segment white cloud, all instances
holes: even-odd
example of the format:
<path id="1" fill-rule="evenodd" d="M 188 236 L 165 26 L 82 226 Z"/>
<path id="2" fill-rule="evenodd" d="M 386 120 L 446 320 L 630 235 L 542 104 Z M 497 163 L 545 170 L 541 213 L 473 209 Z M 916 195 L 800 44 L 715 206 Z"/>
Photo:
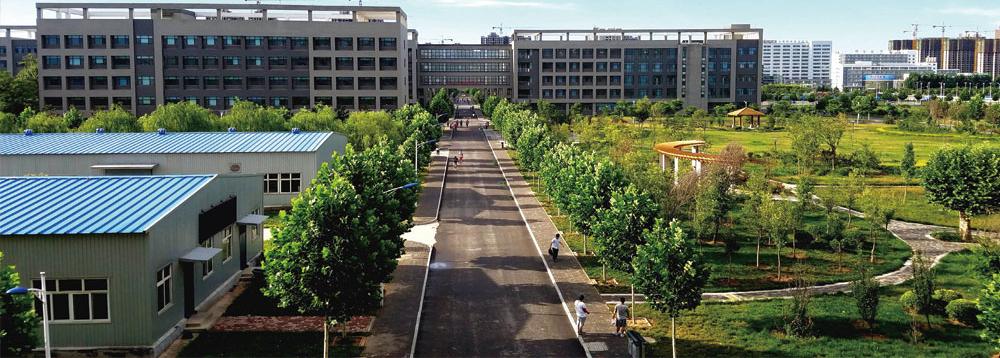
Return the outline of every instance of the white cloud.
<path id="1" fill-rule="evenodd" d="M 536 1 L 522 1 L 500 0 L 437 0 L 437 3 L 457 7 L 475 8 L 484 7 L 510 7 L 533 8 L 563 8 L 572 7 L 572 4 L 559 4 Z"/>
<path id="2" fill-rule="evenodd" d="M 970 16 L 996 17 L 1000 16 L 1000 8 L 991 8 L 993 9 L 970 7 L 951 7 L 938 10 L 940 13 Z"/>

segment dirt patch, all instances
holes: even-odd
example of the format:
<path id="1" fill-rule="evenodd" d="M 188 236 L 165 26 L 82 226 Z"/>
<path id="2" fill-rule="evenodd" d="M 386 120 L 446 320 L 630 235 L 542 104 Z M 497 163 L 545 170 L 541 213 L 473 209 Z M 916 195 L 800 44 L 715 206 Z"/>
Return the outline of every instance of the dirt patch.
<path id="1" fill-rule="evenodd" d="M 651 321 L 644 317 L 637 317 L 633 323 L 632 319 L 627 319 L 627 328 L 649 328 L 653 326 Z"/>
<path id="2" fill-rule="evenodd" d="M 715 281 L 717 285 L 727 287 L 731 287 L 740 286 L 740 282 L 739 280 L 731 279 L 717 279 Z"/>
<path id="3" fill-rule="evenodd" d="M 835 265 L 829 265 L 831 266 L 827 266 L 828 270 L 835 272 L 839 272 L 844 273 L 851 272 L 853 269 L 849 267 L 845 266 L 839 267 Z"/>
<path id="4" fill-rule="evenodd" d="M 865 329 L 865 330 L 869 329 L 869 326 L 867 322 L 863 320 L 858 319 L 853 321 L 852 320 L 852 324 L 855 328 L 860 329 Z"/>
<path id="5" fill-rule="evenodd" d="M 784 256 L 794 259 L 804 259 L 808 257 L 809 256 L 803 253 L 797 253 L 793 255 L 789 254 Z"/>
<path id="6" fill-rule="evenodd" d="M 767 280 L 774 283 L 789 283 L 794 282 L 795 279 L 796 278 L 790 275 L 784 275 L 779 279 L 776 275 L 772 275 L 767 277 Z"/>
<path id="7" fill-rule="evenodd" d="M 345 337 L 338 335 L 334 335 L 332 339 L 333 346 L 343 346 L 363 347 L 367 341 L 367 337 L 363 336 L 349 335 Z M 332 335 L 337 333 L 331 332 Z"/>
<path id="8" fill-rule="evenodd" d="M 699 244 L 706 246 L 724 246 L 726 243 L 720 240 L 715 240 L 715 243 L 710 240 L 699 240 Z"/>
<path id="9" fill-rule="evenodd" d="M 876 341 L 884 341 L 888 339 L 886 335 L 880 334 L 865 334 L 861 336 L 865 337 L 863 338 L 870 339 Z"/>
<path id="10" fill-rule="evenodd" d="M 754 264 L 748 264 L 747 267 L 753 268 L 761 270 L 768 270 L 772 267 L 770 265 L 762 264 L 758 267 Z"/>

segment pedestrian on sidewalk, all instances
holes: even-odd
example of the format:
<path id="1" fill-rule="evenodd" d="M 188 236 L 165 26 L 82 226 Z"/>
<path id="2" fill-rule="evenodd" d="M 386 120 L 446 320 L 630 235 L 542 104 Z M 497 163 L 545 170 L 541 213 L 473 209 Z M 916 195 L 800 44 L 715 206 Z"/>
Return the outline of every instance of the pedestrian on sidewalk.
<path id="1" fill-rule="evenodd" d="M 589 312 L 586 305 L 584 301 L 584 295 L 580 295 L 578 299 L 574 302 L 578 320 L 577 321 L 577 335 L 585 335 L 583 329 L 587 316 Z"/>
<path id="2" fill-rule="evenodd" d="M 464 161 L 464 154 L 461 150 L 458 157 L 458 159 L 460 164 L 462 164 Z"/>
<path id="3" fill-rule="evenodd" d="M 453 159 L 455 164 L 455 165 L 456 170 L 459 166 L 460 162 L 457 156 L 456 155 Z"/>
<path id="4" fill-rule="evenodd" d="M 557 261 L 559 248 L 560 244 L 561 232 L 557 232 L 555 236 L 551 241 L 551 245 L 549 249 L 549 253 L 553 259 L 553 263 Z"/>
<path id="5" fill-rule="evenodd" d="M 625 303 L 625 298 L 621 296 L 620 300 L 620 304 L 616 305 L 614 310 L 615 332 L 621 337 L 625 337 L 625 332 L 627 328 L 627 320 L 629 317 L 629 307 Z"/>

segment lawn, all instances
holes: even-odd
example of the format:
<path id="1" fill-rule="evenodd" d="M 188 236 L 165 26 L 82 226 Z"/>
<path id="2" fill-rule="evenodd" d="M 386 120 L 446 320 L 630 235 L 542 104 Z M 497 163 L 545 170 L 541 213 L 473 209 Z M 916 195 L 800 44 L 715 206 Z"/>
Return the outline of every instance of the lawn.
<path id="1" fill-rule="evenodd" d="M 193 340 L 187 344 L 179 354 L 180 357 L 313 357 L 322 356 L 322 332 L 221 332 L 209 331 L 200 334 Z M 332 345 L 329 353 L 330 357 L 357 357 L 361 355 L 363 347 Z"/>
<path id="2" fill-rule="evenodd" d="M 928 201 L 923 188 L 919 186 L 910 186 L 907 191 L 905 204 L 903 200 L 903 187 L 871 187 L 879 196 L 893 200 L 897 203 L 893 219 L 904 221 L 951 227 L 958 227 L 958 213 Z M 1000 214 L 995 214 L 979 217 L 974 217 L 971 222 L 973 228 L 982 229 L 992 222 L 1000 219 Z M 817 196 L 823 197 L 831 195 L 831 190 L 826 187 L 817 187 L 815 191 Z M 837 204 L 846 207 L 846 200 L 838 197 Z M 856 201 L 853 209 L 858 209 L 859 205 Z"/>
<path id="3" fill-rule="evenodd" d="M 712 264 L 712 274 L 705 291 L 710 292 L 743 291 L 782 288 L 789 287 L 787 282 L 777 281 L 777 257 L 775 247 L 767 245 L 767 239 L 762 240 L 760 259 L 761 268 L 756 268 L 756 237 L 737 220 L 731 226 L 720 230 L 720 237 L 733 237 L 742 243 L 742 247 L 732 259 L 732 278 L 736 281 L 728 281 L 730 265 L 721 241 L 714 245 L 704 244 L 700 247 L 706 261 Z M 856 249 L 860 251 L 860 256 L 853 254 L 854 250 L 845 250 L 843 257 L 844 270 L 838 271 L 838 255 L 820 244 L 797 248 L 798 259 L 792 256 L 791 242 L 782 249 L 782 273 L 783 279 L 796 270 L 798 275 L 818 284 L 824 284 L 849 280 L 852 276 L 851 267 L 857 265 L 859 256 L 867 260 L 872 245 L 869 240 Z M 876 248 L 876 270 L 878 274 L 892 271 L 901 267 L 911 253 L 909 246 L 886 231 L 879 229 L 880 236 Z M 568 216 L 561 214 L 541 189 L 534 182 L 534 173 L 522 171 L 543 207 L 559 230 L 563 231 L 569 247 L 576 252 L 583 252 L 583 235 L 570 230 Z M 628 273 L 612 270 L 603 271 L 609 281 L 614 278 L 619 284 L 601 283 L 602 267 L 599 257 L 589 255 L 577 257 L 587 274 L 598 282 L 597 289 L 603 293 L 626 293 L 630 291 Z M 803 227 L 815 226 L 820 227 L 825 226 L 824 214 L 814 210 L 806 213 Z M 862 218 L 854 217 L 851 226 L 867 230 L 867 222 Z M 589 237 L 587 252 L 593 253 L 595 242 Z M 738 209 L 731 212 L 731 217 L 738 218 L 742 213 Z"/>
<path id="4" fill-rule="evenodd" d="M 932 330 L 925 331 L 920 343 L 911 345 L 911 316 L 903 311 L 897 298 L 909 288 L 907 283 L 902 286 L 883 287 L 880 297 L 880 306 L 873 338 L 866 337 L 869 333 L 868 328 L 860 328 L 856 322 L 859 318 L 853 297 L 846 294 L 821 295 L 813 298 L 810 312 L 814 325 L 815 335 L 809 338 L 785 337 L 782 318 L 788 314 L 791 304 L 790 300 L 779 299 L 737 302 L 705 302 L 695 310 L 686 312 L 677 320 L 678 351 L 681 356 L 828 357 L 919 357 L 936 356 L 959 357 L 987 357 L 994 353 L 989 345 L 979 339 L 979 329 L 957 325 L 940 316 L 931 316 Z M 968 250 L 948 255 L 936 269 L 938 288 L 947 288 L 960 291 L 967 297 L 977 297 L 980 286 L 968 273 L 972 254 Z M 655 338 L 656 342 L 647 347 L 647 356 L 670 356 L 669 318 L 641 304 L 636 307 L 637 316 L 650 318 L 655 326 L 639 331 L 645 336 Z"/>

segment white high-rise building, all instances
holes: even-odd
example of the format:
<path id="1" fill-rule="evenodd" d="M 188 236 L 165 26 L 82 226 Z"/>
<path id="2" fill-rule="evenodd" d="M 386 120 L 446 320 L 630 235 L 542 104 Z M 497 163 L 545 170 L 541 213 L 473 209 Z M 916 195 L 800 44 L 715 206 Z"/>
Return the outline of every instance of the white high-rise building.
<path id="1" fill-rule="evenodd" d="M 765 40 L 763 44 L 763 75 L 768 78 L 772 78 L 777 83 L 815 85 L 830 85 L 830 76 L 832 48 L 832 41 L 769 40 Z"/>
<path id="2" fill-rule="evenodd" d="M 833 57 L 831 72 L 832 87 L 847 91 L 869 88 L 890 88 L 898 86 L 911 73 L 933 72 L 942 73 L 956 73 L 958 70 L 938 70 L 935 58 L 928 58 L 926 62 L 919 62 L 919 55 L 917 50 L 891 50 L 889 51 L 845 53 L 836 53 Z"/>

